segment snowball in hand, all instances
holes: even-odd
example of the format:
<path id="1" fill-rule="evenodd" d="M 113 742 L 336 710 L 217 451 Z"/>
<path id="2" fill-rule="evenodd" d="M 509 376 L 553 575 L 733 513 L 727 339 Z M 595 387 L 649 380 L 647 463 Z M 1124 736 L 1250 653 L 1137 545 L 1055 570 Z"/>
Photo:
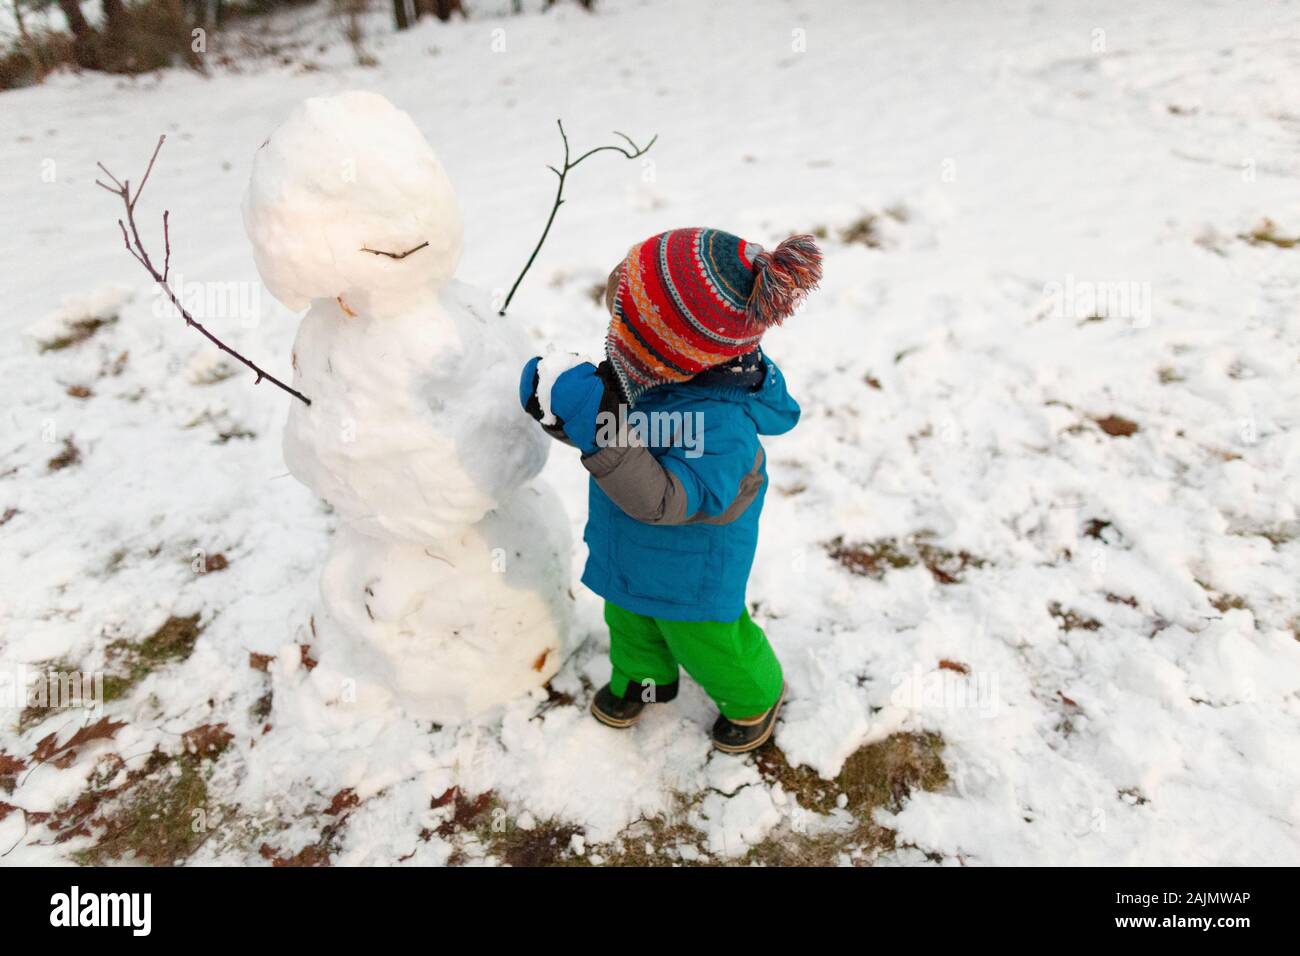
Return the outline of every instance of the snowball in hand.
<path id="1" fill-rule="evenodd" d="M 555 416 L 551 408 L 551 393 L 556 380 L 565 372 L 584 363 L 589 363 L 594 366 L 598 364 L 597 360 L 582 354 L 571 352 L 562 352 L 552 349 L 538 361 L 536 369 L 538 377 L 537 395 L 543 416 L 541 422 L 545 425 L 555 425 Z"/>

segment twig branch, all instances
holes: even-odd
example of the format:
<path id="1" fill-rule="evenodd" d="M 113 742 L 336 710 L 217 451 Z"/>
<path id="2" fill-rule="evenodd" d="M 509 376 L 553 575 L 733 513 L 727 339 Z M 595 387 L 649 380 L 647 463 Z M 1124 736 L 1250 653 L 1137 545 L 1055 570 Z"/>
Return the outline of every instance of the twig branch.
<path id="1" fill-rule="evenodd" d="M 363 246 L 360 251 L 377 255 L 384 256 L 397 260 L 403 259 L 417 251 L 429 246 L 429 241 L 426 240 L 420 244 L 403 252 L 396 253 L 382 250 L 378 250 Z"/>
<path id="2" fill-rule="evenodd" d="M 541 236 L 519 275 L 512 286 L 498 314 L 504 316 L 518 287 L 539 253 L 559 209 L 564 203 L 563 192 L 567 174 L 584 160 L 597 153 L 604 151 L 617 152 L 628 159 L 638 158 L 649 150 L 657 140 L 657 134 L 643 147 L 637 145 L 631 138 L 620 132 L 614 130 L 614 134 L 628 143 L 630 149 L 617 145 L 608 145 L 592 148 L 571 161 L 569 142 L 561 121 L 557 119 L 557 123 L 564 147 L 564 162 L 561 170 L 549 165 L 545 167 L 556 174 L 558 180 L 555 199 Z"/>
<path id="3" fill-rule="evenodd" d="M 101 163 L 97 164 L 112 185 L 96 179 L 96 184 L 122 200 L 125 210 L 125 220 L 119 218 L 118 223 L 126 249 L 149 273 L 189 327 L 194 328 L 218 348 L 254 372 L 256 385 L 264 379 L 310 406 L 311 400 L 227 345 L 194 318 L 168 283 L 171 252 L 169 230 L 169 211 L 164 211 L 162 219 L 165 254 L 162 272 L 155 267 L 141 239 L 134 212 L 141 193 L 153 169 L 156 158 L 165 140 L 165 135 L 160 137 L 139 185 L 133 192 L 129 180 L 120 181 Z"/>

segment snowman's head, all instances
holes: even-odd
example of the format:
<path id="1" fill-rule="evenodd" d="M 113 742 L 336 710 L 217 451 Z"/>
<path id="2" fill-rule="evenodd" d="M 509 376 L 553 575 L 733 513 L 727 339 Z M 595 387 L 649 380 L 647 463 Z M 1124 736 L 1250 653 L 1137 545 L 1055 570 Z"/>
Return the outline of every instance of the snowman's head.
<path id="1" fill-rule="evenodd" d="M 453 276 L 462 250 L 463 227 L 456 196 L 440 162 L 410 117 L 377 93 L 349 92 L 302 101 L 257 152 L 243 203 L 243 218 L 261 277 L 271 293 L 290 309 L 304 309 L 312 299 L 334 297 L 353 289 L 385 299 L 440 287 Z"/>

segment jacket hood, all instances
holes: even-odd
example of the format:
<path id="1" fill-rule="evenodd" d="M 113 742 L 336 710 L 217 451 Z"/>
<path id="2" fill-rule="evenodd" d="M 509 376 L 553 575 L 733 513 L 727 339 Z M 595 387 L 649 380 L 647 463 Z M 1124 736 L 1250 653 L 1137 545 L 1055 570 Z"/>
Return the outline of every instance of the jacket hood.
<path id="1" fill-rule="evenodd" d="M 749 392 L 745 404 L 746 412 L 754 422 L 758 433 L 765 435 L 779 435 L 793 429 L 800 419 L 801 409 L 797 402 L 789 395 L 784 378 L 778 367 L 770 359 L 766 359 L 767 374 L 761 387 L 756 391 Z"/>
<path id="2" fill-rule="evenodd" d="M 705 383 L 691 382 L 654 389 L 646 395 L 662 394 L 668 391 L 683 397 L 691 395 L 740 404 L 753 422 L 758 433 L 764 435 L 780 435 L 794 428 L 800 419 L 801 410 L 797 402 L 789 395 L 783 375 L 777 365 L 764 354 L 765 373 L 761 384 L 757 389 Z"/>

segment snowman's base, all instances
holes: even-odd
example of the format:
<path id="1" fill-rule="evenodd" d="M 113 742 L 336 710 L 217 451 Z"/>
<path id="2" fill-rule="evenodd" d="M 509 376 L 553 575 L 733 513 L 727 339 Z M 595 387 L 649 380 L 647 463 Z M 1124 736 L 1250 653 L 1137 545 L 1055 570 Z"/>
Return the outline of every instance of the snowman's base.
<path id="1" fill-rule="evenodd" d="M 323 671 L 340 684 L 339 701 L 368 713 L 397 704 L 411 717 L 449 723 L 471 718 L 545 684 L 556 672 L 570 647 L 572 600 L 568 592 L 569 556 L 566 520 L 555 493 L 544 487 L 526 487 L 480 522 L 448 540 L 428 546 L 359 534 L 343 524 L 336 532 L 321 580 L 322 600 L 313 648 Z"/>

